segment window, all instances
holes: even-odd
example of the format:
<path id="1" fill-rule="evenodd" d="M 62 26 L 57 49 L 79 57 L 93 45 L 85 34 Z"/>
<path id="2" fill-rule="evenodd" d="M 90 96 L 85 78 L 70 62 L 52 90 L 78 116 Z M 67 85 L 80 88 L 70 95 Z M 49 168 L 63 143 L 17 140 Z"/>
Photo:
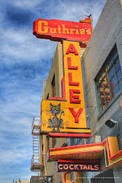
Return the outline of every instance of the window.
<path id="1" fill-rule="evenodd" d="M 48 92 L 46 99 L 49 99 L 49 94 Z"/>
<path id="2" fill-rule="evenodd" d="M 52 84 L 52 97 L 55 97 L 56 95 L 56 91 L 55 80 L 55 76 L 54 74 L 52 81 L 51 86 Z"/>
<path id="3" fill-rule="evenodd" d="M 107 58 L 105 62 L 100 71 L 95 79 L 96 88 L 97 92 L 97 98 L 99 109 L 100 112 L 105 109 L 106 109 L 111 100 L 117 95 L 120 90 L 122 90 L 122 72 L 120 64 L 120 62 L 118 54 L 116 45 L 115 45 L 110 53 Z"/>

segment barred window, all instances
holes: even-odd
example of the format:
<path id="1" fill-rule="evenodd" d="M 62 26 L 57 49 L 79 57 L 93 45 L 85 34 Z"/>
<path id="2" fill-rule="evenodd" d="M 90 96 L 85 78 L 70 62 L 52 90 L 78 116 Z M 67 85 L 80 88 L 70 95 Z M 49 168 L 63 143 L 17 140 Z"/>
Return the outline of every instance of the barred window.
<path id="1" fill-rule="evenodd" d="M 106 108 L 113 98 L 117 95 L 120 90 L 122 90 L 122 69 L 121 69 L 119 57 L 116 45 L 115 45 L 110 53 L 107 58 L 105 62 L 100 71 L 95 79 L 96 88 L 97 92 L 97 98 L 99 109 L 100 112 Z"/>

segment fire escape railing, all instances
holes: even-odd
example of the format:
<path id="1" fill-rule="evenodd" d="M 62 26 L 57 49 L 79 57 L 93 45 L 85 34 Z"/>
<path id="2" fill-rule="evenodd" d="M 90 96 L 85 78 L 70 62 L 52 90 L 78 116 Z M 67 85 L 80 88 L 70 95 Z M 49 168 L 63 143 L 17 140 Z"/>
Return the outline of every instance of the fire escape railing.
<path id="1" fill-rule="evenodd" d="M 40 155 L 39 147 L 40 135 L 41 126 L 40 119 L 39 117 L 34 117 L 32 123 L 32 147 L 33 151 L 31 163 L 31 170 L 34 171 L 39 171 L 43 170 L 44 166 L 40 161 L 41 158 Z"/>

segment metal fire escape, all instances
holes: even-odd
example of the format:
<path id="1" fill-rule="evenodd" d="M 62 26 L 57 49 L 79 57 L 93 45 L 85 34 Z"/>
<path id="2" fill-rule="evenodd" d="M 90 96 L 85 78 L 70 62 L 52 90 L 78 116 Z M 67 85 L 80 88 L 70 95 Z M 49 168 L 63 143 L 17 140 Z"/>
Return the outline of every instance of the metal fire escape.
<path id="1" fill-rule="evenodd" d="M 32 127 L 32 141 L 33 151 L 31 163 L 31 169 L 32 171 L 36 171 L 39 172 L 43 170 L 44 166 L 41 161 L 39 148 L 40 146 L 40 132 L 41 128 L 40 119 L 39 117 L 35 117 L 33 118 Z"/>

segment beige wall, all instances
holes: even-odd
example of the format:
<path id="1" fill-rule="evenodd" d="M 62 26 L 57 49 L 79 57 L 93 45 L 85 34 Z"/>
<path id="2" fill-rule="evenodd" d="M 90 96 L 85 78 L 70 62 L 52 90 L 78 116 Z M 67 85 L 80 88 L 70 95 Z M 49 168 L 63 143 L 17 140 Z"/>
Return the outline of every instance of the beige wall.
<path id="1" fill-rule="evenodd" d="M 49 95 L 51 98 L 52 94 L 52 88 L 51 83 L 54 75 L 55 73 L 55 77 L 56 81 L 55 79 L 56 89 L 56 96 L 61 97 L 61 82 L 63 74 L 62 71 L 63 73 L 62 66 L 62 44 L 60 43 L 58 43 L 54 57 L 51 68 L 47 81 L 45 87 L 44 92 L 43 99 L 47 99 L 46 98 L 49 92 Z"/>
<path id="2" fill-rule="evenodd" d="M 43 100 L 45 100 L 49 92 L 49 97 L 53 96 L 52 95 L 52 88 L 51 83 L 54 75 L 55 73 L 55 79 L 56 95 L 57 97 L 61 97 L 61 81 L 63 76 L 62 63 L 62 44 L 60 43 L 58 43 L 54 57 L 51 68 L 47 81 L 45 87 L 43 96 Z M 44 170 L 42 171 L 42 175 L 46 175 L 50 176 L 54 175 L 53 176 L 54 183 L 59 183 L 61 182 L 61 178 L 60 173 L 56 172 L 56 166 L 55 162 L 47 162 L 47 156 L 48 148 L 52 148 L 53 147 L 54 139 L 52 138 L 47 139 L 46 135 L 43 135 L 42 138 L 43 138 L 41 142 L 40 140 L 40 146 L 41 146 L 43 142 L 43 151 L 42 153 L 44 157 Z M 61 146 L 65 141 L 66 143 L 66 139 L 58 139 L 57 137 L 55 147 L 61 147 Z M 48 142 L 49 139 L 49 145 L 47 144 Z"/>

